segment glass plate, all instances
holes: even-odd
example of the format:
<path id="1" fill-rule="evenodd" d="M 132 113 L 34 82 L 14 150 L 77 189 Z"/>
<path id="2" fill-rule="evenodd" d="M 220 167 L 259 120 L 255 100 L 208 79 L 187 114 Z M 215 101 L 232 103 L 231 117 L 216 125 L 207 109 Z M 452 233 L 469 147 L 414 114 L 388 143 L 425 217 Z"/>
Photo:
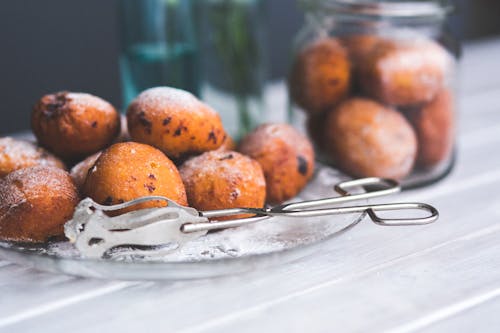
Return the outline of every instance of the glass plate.
<path id="1" fill-rule="evenodd" d="M 210 233 L 185 245 L 180 249 L 161 256 L 149 256 L 147 251 L 137 252 L 133 255 L 116 252 L 111 259 L 91 260 L 80 257 L 77 250 L 68 242 L 58 242 L 43 246 L 29 246 L 0 242 L 0 254 L 10 261 L 42 270 L 79 276 L 128 280 L 171 280 L 205 278 L 245 272 L 268 266 L 285 263 L 314 253 L 328 240 L 355 225 L 364 218 L 364 214 L 354 214 L 320 217 L 303 219 L 299 218 L 273 218 L 251 225 Z M 294 201 L 308 200 L 335 196 L 333 186 L 347 178 L 332 168 L 319 165 L 313 179 Z"/>

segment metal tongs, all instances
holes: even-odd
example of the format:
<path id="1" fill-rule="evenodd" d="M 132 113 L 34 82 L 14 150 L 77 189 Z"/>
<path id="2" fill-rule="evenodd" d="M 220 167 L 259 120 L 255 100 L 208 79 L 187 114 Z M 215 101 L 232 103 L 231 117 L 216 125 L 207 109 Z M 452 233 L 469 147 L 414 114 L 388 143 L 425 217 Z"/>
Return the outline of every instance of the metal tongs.
<path id="1" fill-rule="evenodd" d="M 343 182 L 335 185 L 334 190 L 341 196 L 285 204 L 267 208 L 239 208 L 205 211 L 199 211 L 193 208 L 182 206 L 167 198 L 158 196 L 147 196 L 117 205 L 105 206 L 98 204 L 89 198 L 82 200 L 76 208 L 73 218 L 65 224 L 65 234 L 85 258 L 102 258 L 112 249 L 125 246 L 142 246 L 151 247 L 171 244 L 171 251 L 175 251 L 188 242 L 204 235 L 210 230 L 232 228 L 263 221 L 275 217 L 311 217 L 355 213 L 366 213 L 375 224 L 386 226 L 397 226 L 420 225 L 431 223 L 437 220 L 439 214 L 435 208 L 425 203 L 409 203 L 371 204 L 357 206 L 335 207 L 335 205 L 392 194 L 400 191 L 400 185 L 395 180 L 373 177 Z M 142 209 L 111 217 L 105 212 L 115 212 L 141 203 L 158 200 L 166 201 L 167 207 Z M 383 211 L 400 211 L 402 210 L 422 210 L 428 214 L 422 217 L 383 218 L 377 213 Z M 235 216 L 243 214 L 252 214 L 252 217 L 218 221 L 212 221 L 208 219 Z M 353 194 L 349 191 L 362 187 L 363 193 Z"/>

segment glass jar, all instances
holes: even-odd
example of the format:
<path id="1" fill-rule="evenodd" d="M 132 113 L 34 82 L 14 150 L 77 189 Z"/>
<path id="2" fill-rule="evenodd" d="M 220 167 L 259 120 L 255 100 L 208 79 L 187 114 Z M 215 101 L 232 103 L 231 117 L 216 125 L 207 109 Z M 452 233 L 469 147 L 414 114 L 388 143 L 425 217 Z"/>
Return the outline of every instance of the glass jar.
<path id="1" fill-rule="evenodd" d="M 379 176 L 400 180 L 405 188 L 427 184 L 441 178 L 450 171 L 454 162 L 456 65 L 459 53 L 458 42 L 448 34 L 446 23 L 451 7 L 447 1 L 382 1 L 310 0 L 302 1 L 306 14 L 306 22 L 296 39 L 294 56 L 288 80 L 292 123 L 305 122 L 307 130 L 319 151 L 319 156 L 353 177 Z"/>
<path id="2" fill-rule="evenodd" d="M 236 141 L 264 121 L 266 105 L 265 95 L 266 84 L 268 80 L 266 60 L 266 35 L 267 29 L 265 11 L 265 0 L 205 0 L 196 2 L 196 21 L 200 54 L 200 78 L 201 82 L 200 91 L 200 98 L 216 109 L 222 117 L 226 131 Z"/>
<path id="3" fill-rule="evenodd" d="M 159 86 L 171 86 L 189 91 L 195 95 L 199 95 L 199 77 L 198 54 L 195 27 L 193 23 L 193 0 L 120 0 L 118 4 L 121 42 L 120 65 L 123 101 L 124 108 L 142 91 L 149 88 Z"/>

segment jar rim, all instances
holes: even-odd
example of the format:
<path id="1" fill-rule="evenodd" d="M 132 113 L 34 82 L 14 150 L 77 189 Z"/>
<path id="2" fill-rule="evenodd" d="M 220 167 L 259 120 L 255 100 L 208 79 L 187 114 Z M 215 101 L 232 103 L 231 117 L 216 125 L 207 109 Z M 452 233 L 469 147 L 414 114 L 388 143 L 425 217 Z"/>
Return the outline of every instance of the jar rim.
<path id="1" fill-rule="evenodd" d="M 307 11 L 326 10 L 333 11 L 338 14 L 370 17 L 375 18 L 379 17 L 390 18 L 423 18 L 436 17 L 441 18 L 446 16 L 453 10 L 453 6 L 449 0 L 399 0 L 395 1 L 387 0 L 300 0 L 302 4 Z"/>

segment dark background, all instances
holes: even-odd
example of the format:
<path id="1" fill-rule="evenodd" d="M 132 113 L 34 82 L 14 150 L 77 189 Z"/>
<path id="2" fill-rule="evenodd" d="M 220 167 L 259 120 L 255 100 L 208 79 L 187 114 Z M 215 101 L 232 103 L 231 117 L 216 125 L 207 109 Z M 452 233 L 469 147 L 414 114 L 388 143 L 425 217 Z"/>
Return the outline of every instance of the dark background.
<path id="1" fill-rule="evenodd" d="M 118 42 L 119 29 L 117 19 L 117 0 L 1 0 L 0 5 L 0 95 L 1 99 L 0 120 L 0 135 L 29 128 L 29 116 L 32 106 L 43 94 L 63 90 L 88 92 L 108 100 L 116 106 L 121 108 L 121 101 L 118 62 L 119 47 Z M 269 28 L 270 32 L 269 41 L 272 75 L 277 78 L 281 77 L 285 74 L 291 40 L 302 23 L 302 15 L 297 6 L 295 0 L 267 0 L 265 5 L 268 10 Z M 460 0 L 455 2 L 459 8 L 452 22 L 452 30 L 459 38 L 466 40 L 491 36 L 500 33 L 500 0 Z"/>

